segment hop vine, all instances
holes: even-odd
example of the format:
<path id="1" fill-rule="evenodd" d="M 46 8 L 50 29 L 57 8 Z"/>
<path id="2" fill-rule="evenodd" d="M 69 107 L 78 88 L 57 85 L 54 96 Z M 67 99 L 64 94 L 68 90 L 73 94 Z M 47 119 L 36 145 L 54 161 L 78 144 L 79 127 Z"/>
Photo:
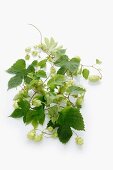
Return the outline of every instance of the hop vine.
<path id="1" fill-rule="evenodd" d="M 42 141 L 44 137 L 58 138 L 64 144 L 68 142 L 73 135 L 75 135 L 75 140 L 76 144 L 81 145 L 84 143 L 83 138 L 77 135 L 78 131 L 85 131 L 85 125 L 81 110 L 84 101 L 84 97 L 86 92 L 85 88 L 77 82 L 77 77 L 84 79 L 88 81 L 95 82 L 102 80 L 102 74 L 99 66 L 101 62 L 98 58 L 93 65 L 90 66 L 81 64 L 81 59 L 77 56 L 73 57 L 73 58 L 67 55 L 66 50 L 63 46 L 59 46 L 57 42 L 52 38 L 45 38 L 43 42 L 41 36 L 41 43 L 37 44 L 33 47 L 29 47 L 25 49 L 25 58 L 17 60 L 7 71 L 8 73 L 12 75 L 8 83 L 8 89 L 17 88 L 18 92 L 13 100 L 13 104 L 14 110 L 9 117 L 16 118 L 22 118 L 25 125 L 32 124 L 33 128 L 27 135 L 28 139 L 38 142 Z M 94 69 L 97 73 L 96 75 L 90 73 L 90 69 Z M 47 122 L 46 126 L 43 130 L 39 129 L 39 125 L 43 126 Z"/>

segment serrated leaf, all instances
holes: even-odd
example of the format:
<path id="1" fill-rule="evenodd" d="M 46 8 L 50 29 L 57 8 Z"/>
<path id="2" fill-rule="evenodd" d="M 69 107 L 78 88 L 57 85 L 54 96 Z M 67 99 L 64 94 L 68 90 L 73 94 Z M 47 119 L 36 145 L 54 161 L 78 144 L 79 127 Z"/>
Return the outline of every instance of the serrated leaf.
<path id="1" fill-rule="evenodd" d="M 57 72 L 57 74 L 62 74 L 63 76 L 66 72 L 68 70 L 64 67 L 61 67 Z"/>
<path id="2" fill-rule="evenodd" d="M 30 105 L 29 101 L 25 100 L 21 100 L 18 102 L 18 106 L 25 112 L 26 112 L 30 109 Z"/>
<path id="3" fill-rule="evenodd" d="M 65 67 L 68 61 L 68 56 L 64 55 L 62 56 L 57 60 L 53 63 L 57 66 L 64 67 Z"/>
<path id="4" fill-rule="evenodd" d="M 9 80 L 8 85 L 8 89 L 10 89 L 14 88 L 18 86 L 22 83 L 23 77 L 21 75 L 17 75 L 13 77 Z"/>
<path id="5" fill-rule="evenodd" d="M 30 123 L 34 120 L 36 120 L 38 124 L 39 121 L 40 124 L 44 124 L 43 123 L 45 119 L 44 109 L 42 105 L 39 107 L 37 107 L 31 110 L 29 110 L 29 113 L 28 111 L 26 115 L 25 122 L 26 124 Z"/>
<path id="6" fill-rule="evenodd" d="M 35 68 L 34 67 L 32 63 L 31 66 L 30 64 L 26 70 L 26 74 L 28 75 L 30 73 L 34 73 L 35 72 Z"/>
<path id="7" fill-rule="evenodd" d="M 36 77 L 40 77 L 45 78 L 47 77 L 46 72 L 44 70 L 40 70 L 36 72 Z"/>
<path id="8" fill-rule="evenodd" d="M 35 118 L 32 122 L 32 126 L 34 127 L 35 130 L 37 128 L 39 123 L 38 122 Z"/>
<path id="9" fill-rule="evenodd" d="M 65 55 L 66 51 L 66 49 L 60 48 L 62 49 L 58 49 L 56 50 L 51 52 L 52 55 L 57 57 L 58 58 L 64 55 Z"/>
<path id="10" fill-rule="evenodd" d="M 51 37 L 50 42 L 49 50 L 51 51 L 52 50 L 57 46 L 57 44 L 53 38 L 54 37 Z"/>
<path id="11" fill-rule="evenodd" d="M 64 75 L 56 74 L 54 77 L 49 80 L 47 84 L 49 85 L 47 86 L 53 86 L 62 85 L 62 83 L 66 81 L 65 78 L 65 76 Z"/>
<path id="12" fill-rule="evenodd" d="M 55 121 L 54 123 L 50 120 L 47 125 L 47 127 L 53 127 L 53 129 L 57 127 L 58 127 L 58 123 L 57 125 Z"/>
<path id="13" fill-rule="evenodd" d="M 67 66 L 67 68 L 68 68 L 70 72 L 74 72 L 78 70 L 80 63 L 80 59 L 76 58 L 72 58 Z"/>
<path id="14" fill-rule="evenodd" d="M 72 131 L 70 127 L 68 125 L 66 126 L 60 126 L 57 131 L 59 140 L 63 143 L 64 143 L 64 144 L 68 142 L 72 135 Z"/>
<path id="15" fill-rule="evenodd" d="M 87 69 L 83 69 L 82 74 L 85 79 L 88 79 L 89 75 L 89 70 Z"/>
<path id="16" fill-rule="evenodd" d="M 15 118 L 19 118 L 24 116 L 24 114 L 21 109 L 18 109 L 14 110 L 12 114 L 11 113 L 10 117 Z"/>
<path id="17" fill-rule="evenodd" d="M 38 61 L 36 60 L 35 60 L 30 64 L 34 67 L 36 67 L 38 65 Z"/>
<path id="18" fill-rule="evenodd" d="M 52 101 L 54 100 L 56 96 L 57 95 L 51 92 L 48 93 L 46 93 L 45 98 L 47 105 L 49 105 L 54 102 Z"/>
<path id="19" fill-rule="evenodd" d="M 22 72 L 23 72 L 24 68 L 25 70 L 26 65 L 25 60 L 21 59 L 20 59 L 15 62 L 17 63 L 15 63 L 6 71 L 11 74 L 16 74 Z"/>
<path id="20" fill-rule="evenodd" d="M 44 40 L 47 47 L 49 47 L 49 40 L 46 36 L 44 39 Z"/>
<path id="21" fill-rule="evenodd" d="M 28 66 L 29 67 L 25 70 L 24 79 L 25 83 L 29 83 L 28 84 L 33 80 L 28 76 L 31 72 L 32 74 L 35 73 L 35 69 L 33 65 L 33 62 L 32 64 Z"/>
<path id="22" fill-rule="evenodd" d="M 10 116 L 10 117 L 17 118 L 23 117 L 26 113 L 27 111 L 28 113 L 28 111 L 30 107 L 30 106 L 29 102 L 25 100 L 22 100 L 18 102 L 18 104 L 19 108 L 15 110 L 14 111 Z"/>
<path id="23" fill-rule="evenodd" d="M 69 86 L 66 91 L 68 93 L 72 95 L 84 94 L 86 91 L 85 89 L 78 86 L 76 86 L 72 85 L 74 86 Z"/>
<path id="24" fill-rule="evenodd" d="M 53 123 L 56 122 L 57 118 L 58 120 L 58 106 L 56 105 L 54 106 L 49 108 L 48 113 L 49 118 L 50 118 Z"/>
<path id="25" fill-rule="evenodd" d="M 63 55 L 65 56 L 61 56 L 58 60 L 56 60 L 54 64 L 57 66 L 62 67 L 70 71 L 70 72 L 74 72 L 78 70 L 80 63 L 80 59 L 76 58 L 72 58 L 69 62 L 68 57 L 69 56 Z"/>
<path id="26" fill-rule="evenodd" d="M 67 126 L 72 127 L 77 130 L 84 130 L 84 123 L 83 118 L 78 108 L 68 107 L 68 106 L 64 108 L 60 113 L 57 123 L 61 125 L 61 126 L 63 125 Z"/>

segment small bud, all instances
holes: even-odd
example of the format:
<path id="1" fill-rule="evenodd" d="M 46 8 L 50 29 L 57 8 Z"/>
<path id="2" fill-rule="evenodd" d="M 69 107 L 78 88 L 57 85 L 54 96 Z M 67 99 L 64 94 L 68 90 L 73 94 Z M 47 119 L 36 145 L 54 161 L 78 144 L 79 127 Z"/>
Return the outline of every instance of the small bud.
<path id="1" fill-rule="evenodd" d="M 32 51 L 32 55 L 35 56 L 39 55 L 38 54 L 38 52 L 36 51 Z"/>
<path id="2" fill-rule="evenodd" d="M 25 57 L 25 60 L 29 60 L 30 59 L 30 55 L 27 54 Z"/>
<path id="3" fill-rule="evenodd" d="M 96 59 L 96 64 L 101 64 L 103 62 L 98 59 Z"/>
<path id="4" fill-rule="evenodd" d="M 50 132 L 54 131 L 53 130 L 53 127 L 50 126 L 46 129 Z"/>
<path id="5" fill-rule="evenodd" d="M 81 145 L 85 144 L 84 143 L 84 142 L 83 138 L 77 136 L 75 139 L 76 143 L 76 144 Z"/>
<path id="6" fill-rule="evenodd" d="M 40 47 L 37 45 L 35 45 L 34 48 L 36 50 Z"/>
<path id="7" fill-rule="evenodd" d="M 42 141 L 43 137 L 43 134 L 39 134 L 41 135 L 36 135 L 34 138 L 34 142 L 38 142 Z"/>
<path id="8" fill-rule="evenodd" d="M 30 130 L 32 131 L 28 132 L 27 137 L 28 139 L 33 140 L 36 135 L 36 131 L 34 130 Z"/>
<path id="9" fill-rule="evenodd" d="M 58 136 L 58 134 L 56 130 L 55 133 L 54 131 L 51 137 L 53 138 L 57 138 Z"/>
<path id="10" fill-rule="evenodd" d="M 100 80 L 101 79 L 100 76 L 94 75 L 90 75 L 88 79 L 90 80 L 88 81 L 95 82 L 96 82 Z"/>
<path id="11" fill-rule="evenodd" d="M 31 47 L 30 49 L 29 47 L 25 49 L 26 54 L 27 53 L 31 52 Z"/>
<path id="12" fill-rule="evenodd" d="M 56 73 L 56 69 L 53 67 L 50 68 L 50 73 L 53 74 L 55 74 Z"/>
<path id="13" fill-rule="evenodd" d="M 42 105 L 41 101 L 37 99 L 33 99 L 32 101 L 32 105 L 36 107 L 38 107 Z"/>
<path id="14" fill-rule="evenodd" d="M 43 83 L 43 81 L 41 80 L 38 81 L 38 86 L 41 86 Z"/>

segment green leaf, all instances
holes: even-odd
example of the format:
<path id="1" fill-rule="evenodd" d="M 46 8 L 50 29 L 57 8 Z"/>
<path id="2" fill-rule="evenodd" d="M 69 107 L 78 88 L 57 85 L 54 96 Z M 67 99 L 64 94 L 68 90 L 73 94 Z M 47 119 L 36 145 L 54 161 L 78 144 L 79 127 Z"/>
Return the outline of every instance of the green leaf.
<path id="1" fill-rule="evenodd" d="M 25 100 L 22 100 L 18 102 L 18 104 L 19 108 L 15 110 L 14 111 L 10 116 L 11 117 L 15 118 L 19 118 L 25 116 L 27 112 L 28 112 L 30 107 L 30 103 L 29 102 Z"/>
<path id="2" fill-rule="evenodd" d="M 82 74 L 85 79 L 88 79 L 89 75 L 89 70 L 87 69 L 83 69 Z"/>
<path id="3" fill-rule="evenodd" d="M 56 60 L 54 64 L 57 66 L 62 67 L 69 70 L 69 71 L 73 73 L 74 72 L 78 70 L 80 63 L 80 59 L 78 58 L 72 58 L 69 62 L 68 57 L 69 56 L 63 55 L 65 56 L 61 56 L 57 61 Z"/>
<path id="4" fill-rule="evenodd" d="M 58 123 L 57 125 L 55 121 L 54 123 L 50 120 L 47 125 L 47 127 L 53 127 L 54 130 L 56 127 L 58 127 Z"/>
<path id="5" fill-rule="evenodd" d="M 71 127 L 77 130 L 84 130 L 84 123 L 83 118 L 78 108 L 68 107 L 68 106 L 64 108 L 60 113 L 57 123 L 61 125 L 62 127 L 62 125 Z"/>
<path id="6" fill-rule="evenodd" d="M 32 126 L 34 127 L 35 130 L 37 128 L 39 123 L 38 122 L 35 118 L 32 122 Z"/>
<path id="7" fill-rule="evenodd" d="M 30 109 L 30 105 L 29 101 L 25 100 L 20 100 L 18 103 L 19 106 L 23 111 L 25 113 Z"/>
<path id="8" fill-rule="evenodd" d="M 44 39 L 44 40 L 47 47 L 49 46 L 49 40 L 46 36 Z"/>
<path id="9" fill-rule="evenodd" d="M 54 37 L 51 37 L 50 42 L 49 48 L 52 49 L 53 49 L 57 46 L 57 42 L 54 42 L 56 41 L 52 38 Z"/>
<path id="10" fill-rule="evenodd" d="M 68 68 L 70 72 L 74 72 L 78 70 L 80 63 L 80 59 L 78 58 L 72 58 L 67 66 L 67 68 Z"/>
<path id="11" fill-rule="evenodd" d="M 63 76 L 66 72 L 68 70 L 64 67 L 61 67 L 57 72 L 57 74 L 62 74 Z"/>
<path id="12" fill-rule="evenodd" d="M 38 66 L 40 66 L 42 68 L 46 67 L 46 65 L 47 59 L 43 59 L 45 60 L 41 60 L 38 64 Z"/>
<path id="13" fill-rule="evenodd" d="M 64 144 L 68 142 L 72 135 L 72 131 L 70 127 L 68 125 L 66 126 L 60 126 L 57 131 L 59 140 L 63 143 L 64 143 Z"/>
<path id="14" fill-rule="evenodd" d="M 34 67 L 37 67 L 38 63 L 38 61 L 36 60 L 34 60 L 31 65 Z"/>
<path id="15" fill-rule="evenodd" d="M 24 116 L 24 114 L 21 109 L 18 109 L 14 110 L 12 114 L 11 113 L 10 117 L 15 118 L 19 118 Z"/>
<path id="16" fill-rule="evenodd" d="M 11 66 L 12 67 L 8 69 L 7 72 L 11 74 L 15 74 L 23 72 L 26 66 L 25 60 L 21 59 L 20 59 L 16 61 L 16 63 Z"/>
<path id="17" fill-rule="evenodd" d="M 25 83 L 29 84 L 32 80 L 28 75 L 31 73 L 34 74 L 35 72 L 35 70 L 33 62 L 32 62 L 25 71 L 24 78 Z"/>
<path id="18" fill-rule="evenodd" d="M 49 85 L 47 86 L 54 86 L 55 84 L 55 86 L 59 85 L 63 85 L 61 84 L 64 83 L 66 80 L 64 75 L 56 74 L 54 77 L 49 80 L 47 84 Z"/>
<path id="19" fill-rule="evenodd" d="M 44 70 L 40 70 L 36 72 L 36 76 L 39 77 L 46 78 L 47 76 L 45 71 Z"/>
<path id="20" fill-rule="evenodd" d="M 74 86 L 69 86 L 66 91 L 68 93 L 72 95 L 84 94 L 86 91 L 85 89 L 78 86 L 76 86 L 72 85 Z"/>
<path id="21" fill-rule="evenodd" d="M 33 64 L 31 64 L 31 66 L 30 64 L 26 70 L 26 74 L 32 73 L 36 72 L 35 71 Z"/>
<path id="22" fill-rule="evenodd" d="M 50 41 L 48 38 L 46 38 L 44 39 L 46 47 L 49 51 L 50 51 L 54 50 L 57 45 L 57 41 L 56 43 L 55 40 L 51 37 Z"/>
<path id="23" fill-rule="evenodd" d="M 52 92 L 47 93 L 45 94 L 45 98 L 47 105 L 47 106 L 51 104 L 51 102 L 52 104 L 55 98 L 56 98 L 56 94 Z"/>
<path id="24" fill-rule="evenodd" d="M 39 107 L 37 107 L 31 110 L 28 111 L 30 112 L 27 112 L 25 120 L 25 124 L 26 122 L 27 124 L 33 122 L 31 121 L 36 120 L 38 124 L 38 122 L 41 124 L 43 124 L 45 119 L 44 109 L 42 105 Z"/>
<path id="25" fill-rule="evenodd" d="M 64 55 L 65 55 L 66 51 L 66 49 L 60 48 L 61 49 L 57 49 L 56 51 L 51 52 L 52 54 L 53 55 L 57 57 L 58 58 Z"/>
<path id="26" fill-rule="evenodd" d="M 14 88 L 18 86 L 22 83 L 23 77 L 21 75 L 17 75 L 13 77 L 9 80 L 8 85 L 8 89 Z"/>
<path id="27" fill-rule="evenodd" d="M 68 62 L 68 56 L 64 55 L 62 56 L 57 60 L 53 63 L 57 66 L 64 67 L 65 67 Z"/>
<path id="28" fill-rule="evenodd" d="M 57 118 L 58 120 L 58 106 L 56 105 L 54 106 L 49 108 L 48 113 L 49 118 L 50 118 L 53 123 L 56 122 Z"/>

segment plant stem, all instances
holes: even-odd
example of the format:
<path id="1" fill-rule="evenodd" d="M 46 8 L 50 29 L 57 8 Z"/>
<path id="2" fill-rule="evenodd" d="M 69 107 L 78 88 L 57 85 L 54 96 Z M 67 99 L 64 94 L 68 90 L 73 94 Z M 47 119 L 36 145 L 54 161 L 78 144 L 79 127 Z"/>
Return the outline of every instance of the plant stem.
<path id="1" fill-rule="evenodd" d="M 102 79 L 102 74 L 98 68 L 94 67 L 94 65 L 85 65 L 81 64 L 82 67 L 90 67 L 96 70 L 97 70 L 100 75 L 100 79 Z"/>
<path id="2" fill-rule="evenodd" d="M 30 99 L 30 103 L 37 92 L 35 91 L 31 98 Z"/>
<path id="3" fill-rule="evenodd" d="M 72 131 L 78 138 L 78 134 L 73 130 Z"/>
<path id="4" fill-rule="evenodd" d="M 42 34 L 40 30 L 34 25 L 32 24 L 27 24 L 33 26 L 40 34 L 40 38 L 41 38 L 40 42 L 42 45 Z"/>
<path id="5" fill-rule="evenodd" d="M 45 129 L 44 130 L 36 129 L 37 130 L 43 133 L 44 134 L 49 135 L 53 135 L 44 131 Z"/>

